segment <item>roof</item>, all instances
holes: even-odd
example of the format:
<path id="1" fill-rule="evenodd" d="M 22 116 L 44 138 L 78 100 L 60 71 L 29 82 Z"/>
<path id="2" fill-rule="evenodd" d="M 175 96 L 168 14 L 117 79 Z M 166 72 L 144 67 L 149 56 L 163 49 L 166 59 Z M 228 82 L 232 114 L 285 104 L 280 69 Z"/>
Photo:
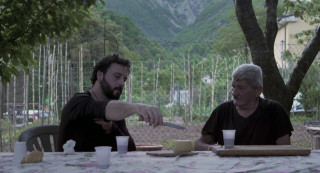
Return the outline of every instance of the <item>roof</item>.
<path id="1" fill-rule="evenodd" d="M 286 25 L 291 22 L 296 22 L 300 20 L 300 19 L 296 17 L 292 14 L 288 14 L 290 15 L 286 15 L 279 17 L 278 22 L 278 27 L 280 28 Z"/>

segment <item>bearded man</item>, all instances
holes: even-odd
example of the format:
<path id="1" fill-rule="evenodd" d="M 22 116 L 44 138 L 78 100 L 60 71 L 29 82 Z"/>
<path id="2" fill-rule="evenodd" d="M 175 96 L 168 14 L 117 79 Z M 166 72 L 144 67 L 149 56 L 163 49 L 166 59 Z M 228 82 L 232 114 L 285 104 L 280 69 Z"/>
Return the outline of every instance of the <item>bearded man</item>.
<path id="1" fill-rule="evenodd" d="M 92 86 L 91 90 L 81 93 L 75 94 L 64 107 L 62 111 L 61 120 L 59 128 L 58 147 L 59 151 L 63 151 L 63 145 L 69 140 L 73 140 L 76 142 L 75 151 L 94 151 L 94 146 L 111 146 L 113 151 L 117 151 L 116 136 L 129 136 L 128 151 L 135 151 L 136 147 L 133 139 L 127 129 L 125 119 L 133 114 L 137 114 L 142 117 L 144 121 L 155 127 L 162 124 L 163 122 L 162 114 L 157 107 L 139 103 L 128 103 L 119 101 L 124 85 L 130 73 L 131 62 L 127 59 L 119 57 L 119 56 L 115 54 L 113 55 L 102 58 L 94 67 L 91 79 Z"/>

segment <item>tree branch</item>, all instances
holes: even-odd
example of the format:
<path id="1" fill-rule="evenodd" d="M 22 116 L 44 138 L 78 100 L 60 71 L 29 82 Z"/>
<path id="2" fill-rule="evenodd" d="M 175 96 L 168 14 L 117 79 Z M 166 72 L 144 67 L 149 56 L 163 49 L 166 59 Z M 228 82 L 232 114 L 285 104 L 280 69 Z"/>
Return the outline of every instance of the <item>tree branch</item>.
<path id="1" fill-rule="evenodd" d="M 56 1 L 52 0 L 50 4 L 45 8 L 44 8 L 42 12 L 40 12 L 38 16 L 32 20 L 29 26 L 28 26 L 26 30 L 19 35 L 15 37 L 8 39 L 8 42 L 13 42 L 19 38 L 22 37 L 29 32 L 32 27 L 32 25 L 34 25 L 40 18 L 46 11 L 47 13 L 47 9 L 48 11 L 49 9 L 55 2 Z"/>
<path id="2" fill-rule="evenodd" d="M 277 8 L 278 0 L 266 0 L 266 25 L 265 36 L 268 49 L 268 50 L 273 52 L 275 39 L 277 34 L 278 29 L 277 20 Z"/>
<path id="3" fill-rule="evenodd" d="M 252 55 L 253 60 L 255 64 L 260 65 L 261 63 L 261 58 L 257 58 L 266 53 L 266 52 L 261 51 L 259 50 L 263 50 L 267 51 L 266 47 L 265 38 L 263 33 L 257 21 L 255 13 L 253 9 L 252 2 L 252 0 L 235 0 L 235 10 L 238 21 L 241 27 L 244 34 Z"/>

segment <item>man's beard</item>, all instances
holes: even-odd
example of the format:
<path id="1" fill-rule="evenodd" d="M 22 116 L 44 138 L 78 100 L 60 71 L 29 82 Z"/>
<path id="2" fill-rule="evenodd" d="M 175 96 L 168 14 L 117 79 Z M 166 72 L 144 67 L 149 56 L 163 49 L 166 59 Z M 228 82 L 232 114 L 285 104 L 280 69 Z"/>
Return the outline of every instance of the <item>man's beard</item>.
<path id="1" fill-rule="evenodd" d="M 116 87 L 112 89 L 111 84 L 110 86 L 109 82 L 104 79 L 103 78 L 101 82 L 100 80 L 100 85 L 103 92 L 105 96 L 106 96 L 110 99 L 115 100 L 119 100 L 120 97 L 122 92 L 122 87 Z M 119 94 L 116 94 L 116 95 L 112 93 L 116 90 L 119 90 Z"/>

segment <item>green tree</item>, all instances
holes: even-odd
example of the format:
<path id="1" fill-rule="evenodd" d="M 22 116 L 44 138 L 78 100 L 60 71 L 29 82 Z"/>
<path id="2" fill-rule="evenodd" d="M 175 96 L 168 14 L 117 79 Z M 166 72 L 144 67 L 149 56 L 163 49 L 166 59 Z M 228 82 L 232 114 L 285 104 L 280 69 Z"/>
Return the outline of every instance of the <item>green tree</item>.
<path id="1" fill-rule="evenodd" d="M 88 0 L 84 1 L 72 0 L 65 1 L 61 0 L 54 0 L 40 1 L 36 0 L 18 1 L 0 0 L 0 49 L 0 75 L 3 83 L 8 82 L 12 76 L 18 74 L 18 69 L 23 68 L 28 73 L 28 66 L 34 63 L 31 55 L 34 48 L 39 44 L 44 44 L 48 38 L 52 38 L 61 37 L 66 38 L 72 35 L 72 34 L 88 15 L 90 11 L 90 7 L 96 3 L 96 0 Z M 102 4 L 104 0 L 100 0 Z"/>
<path id="2" fill-rule="evenodd" d="M 230 9 L 228 12 L 227 21 L 230 21 L 226 25 L 220 28 L 219 29 L 217 33 L 218 37 L 217 41 L 215 41 L 213 45 L 215 52 L 224 55 L 232 55 L 236 52 L 241 52 L 246 51 L 247 44 L 245 38 L 238 21 L 237 20 L 236 15 L 234 9 Z M 259 26 L 264 29 L 266 22 L 265 10 L 263 7 L 264 0 L 254 0 L 252 1 L 253 5 L 253 10 L 254 8 L 255 12 Z M 282 14 L 285 8 L 281 7 L 279 8 L 278 9 L 278 14 Z"/>
<path id="3" fill-rule="evenodd" d="M 320 49 L 320 25 L 317 26 L 313 36 L 301 55 L 296 66 L 293 70 L 287 83 L 285 83 L 281 76 L 274 57 L 274 44 L 278 29 L 277 20 L 277 14 L 278 0 L 265 0 L 266 16 L 266 22 L 264 32 L 261 28 L 258 23 L 252 3 L 252 0 L 234 0 L 236 16 L 244 34 L 250 50 L 254 64 L 259 65 L 263 71 L 264 95 L 269 98 L 279 101 L 288 113 L 290 111 L 294 97 L 297 93 L 301 85 L 302 81 Z"/>
<path id="4" fill-rule="evenodd" d="M 319 67 L 319 61 L 314 61 L 304 79 L 301 86 L 300 91 L 302 95 L 302 99 L 301 102 L 306 110 L 314 109 L 314 107 L 318 107 L 320 99 L 320 89 L 319 82 L 314 82 L 319 80 L 319 76 L 320 72 Z M 314 25 L 320 23 L 320 16 L 319 12 L 320 8 L 320 0 L 305 1 L 301 1 L 297 0 L 298 1 L 286 1 L 287 6 L 291 7 L 288 9 L 293 12 L 295 16 L 300 18 L 310 25 Z M 297 39 L 299 44 L 304 44 L 310 41 L 313 34 L 313 30 L 305 30 L 293 36 Z"/>
<path id="5" fill-rule="evenodd" d="M 318 81 L 319 81 L 320 77 L 320 73 L 319 62 L 314 62 L 312 66 L 310 68 L 307 74 L 304 79 L 300 89 L 299 91 L 300 91 L 302 95 L 302 99 L 301 102 L 303 105 L 305 110 L 309 110 L 315 107 L 319 107 L 318 106 L 320 103 L 320 85 Z"/>

